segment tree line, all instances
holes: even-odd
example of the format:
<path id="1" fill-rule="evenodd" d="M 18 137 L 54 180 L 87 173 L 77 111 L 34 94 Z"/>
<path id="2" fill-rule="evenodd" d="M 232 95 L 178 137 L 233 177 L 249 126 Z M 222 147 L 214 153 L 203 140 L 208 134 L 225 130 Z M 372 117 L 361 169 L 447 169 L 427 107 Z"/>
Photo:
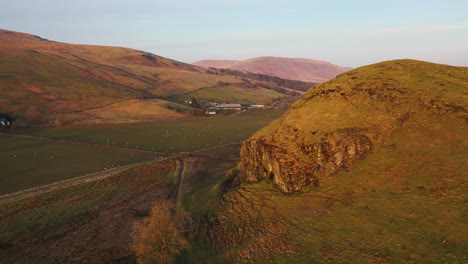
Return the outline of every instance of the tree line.
<path id="1" fill-rule="evenodd" d="M 310 82 L 305 82 L 297 80 L 293 80 L 285 79 L 279 77 L 262 74 L 249 72 L 244 72 L 236 70 L 228 69 L 221 68 L 221 69 L 210 67 L 207 71 L 208 74 L 215 74 L 220 75 L 224 74 L 233 76 L 241 78 L 246 78 L 255 80 L 260 81 L 271 82 L 279 86 L 299 91 L 306 91 L 310 88 L 316 85 L 318 83 Z"/>

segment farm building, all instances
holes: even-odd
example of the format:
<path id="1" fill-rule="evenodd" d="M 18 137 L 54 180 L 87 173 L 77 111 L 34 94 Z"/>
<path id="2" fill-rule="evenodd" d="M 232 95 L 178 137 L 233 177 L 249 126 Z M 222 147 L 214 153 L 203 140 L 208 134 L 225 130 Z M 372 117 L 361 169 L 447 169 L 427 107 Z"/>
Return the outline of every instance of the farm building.
<path id="1" fill-rule="evenodd" d="M 236 111 L 238 112 L 242 110 L 242 108 L 241 104 L 229 103 L 206 103 L 205 106 L 205 114 L 210 115 L 214 115 L 220 113 L 231 111 Z"/>
<path id="2" fill-rule="evenodd" d="M 254 108 L 263 108 L 266 106 L 264 104 L 260 103 L 255 103 L 257 104 L 252 104 L 251 107 Z"/>
<path id="3" fill-rule="evenodd" d="M 233 103 L 229 104 L 222 103 L 220 104 L 215 105 L 215 108 L 218 108 L 220 110 L 232 110 L 241 111 L 242 107 L 240 104 L 231 104 Z"/>

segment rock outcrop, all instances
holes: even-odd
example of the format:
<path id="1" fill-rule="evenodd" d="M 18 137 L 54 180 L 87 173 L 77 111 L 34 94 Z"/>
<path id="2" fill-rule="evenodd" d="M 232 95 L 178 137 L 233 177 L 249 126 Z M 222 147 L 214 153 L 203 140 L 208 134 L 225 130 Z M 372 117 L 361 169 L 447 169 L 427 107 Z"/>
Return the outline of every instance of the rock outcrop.
<path id="1" fill-rule="evenodd" d="M 344 129 L 335 131 L 319 141 L 315 143 L 299 143 L 287 146 L 276 145 L 263 139 L 251 139 L 244 143 L 242 149 L 243 162 L 241 164 L 244 180 L 254 182 L 263 180 L 267 180 L 272 182 L 284 192 L 288 193 L 299 191 L 304 187 L 312 183 L 318 187 L 320 179 L 331 176 L 341 169 L 347 169 L 355 162 L 366 157 L 373 150 L 373 145 L 368 136 L 359 129 Z"/>
<path id="2" fill-rule="evenodd" d="M 466 86 L 466 68 L 441 65 L 409 60 L 399 60 L 370 65 L 344 74 L 333 80 L 310 89 L 303 98 L 294 104 L 285 115 L 247 140 L 242 147 L 237 182 L 256 182 L 264 180 L 272 183 L 285 193 L 300 192 L 304 187 L 312 184 L 318 186 L 321 181 L 343 170 L 351 169 L 356 162 L 365 158 L 379 145 L 385 147 L 386 141 L 394 133 L 424 125 L 431 118 L 467 120 L 466 100 L 457 96 L 459 90 Z"/>

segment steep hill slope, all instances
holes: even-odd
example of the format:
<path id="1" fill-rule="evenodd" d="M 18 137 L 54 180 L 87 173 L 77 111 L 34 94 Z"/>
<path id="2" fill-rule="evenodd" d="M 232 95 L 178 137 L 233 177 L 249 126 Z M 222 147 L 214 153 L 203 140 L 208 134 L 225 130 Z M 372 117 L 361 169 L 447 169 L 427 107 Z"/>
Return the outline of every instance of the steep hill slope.
<path id="1" fill-rule="evenodd" d="M 241 167 L 247 180 L 255 180 L 270 179 L 285 192 L 299 191 L 311 182 L 318 186 L 320 181 L 335 174 L 342 169 L 350 169 L 353 164 L 371 154 L 376 148 L 387 147 L 396 147 L 392 139 L 398 136 L 409 137 L 414 134 L 423 133 L 418 142 L 408 142 L 404 144 L 420 144 L 422 149 L 430 150 L 424 140 L 432 139 L 432 144 L 443 144 L 455 140 L 462 140 L 466 128 L 465 123 L 468 117 L 466 110 L 468 101 L 468 69 L 463 67 L 454 67 L 407 60 L 386 62 L 361 68 L 342 75 L 335 79 L 319 86 L 305 95 L 303 99 L 294 104 L 288 112 L 277 122 L 259 132 L 243 145 L 243 162 Z M 440 136 L 440 142 L 434 142 Z"/>
<path id="2" fill-rule="evenodd" d="M 208 223 L 207 239 L 220 255 L 232 260 L 266 263 L 409 263 L 466 262 L 468 251 L 466 202 L 468 191 L 466 178 L 468 150 L 467 145 L 468 68 L 441 65 L 409 60 L 396 60 L 363 67 L 344 74 L 309 91 L 280 118 L 258 132 L 243 144 L 241 151 L 241 161 L 231 180 L 227 180 L 220 186 L 222 197 L 211 207 L 217 216 Z"/>
<path id="3" fill-rule="evenodd" d="M 224 68 L 242 71 L 262 74 L 279 77 L 284 79 L 297 80 L 308 82 L 323 82 L 332 79 L 337 75 L 352 69 L 350 68 L 337 66 L 328 62 L 308 59 L 294 58 L 270 57 L 259 57 L 242 61 L 220 60 L 206 60 L 195 62 L 192 64 L 207 68 L 209 67 L 220 68 Z"/>
<path id="4" fill-rule="evenodd" d="M 186 109 L 182 106 L 174 107 L 166 99 L 171 96 L 195 91 L 200 89 L 218 87 L 220 83 L 242 83 L 233 77 L 206 74 L 204 69 L 141 51 L 126 48 L 68 44 L 50 41 L 32 35 L 4 30 L 0 30 L 0 103 L 0 111 L 9 112 L 30 124 L 37 125 L 59 125 L 134 122 L 158 119 L 170 119 L 188 117 L 183 112 L 189 113 L 192 109 Z M 270 100 L 284 95 L 273 92 L 266 97 Z M 256 101 L 256 92 L 251 92 L 252 102 Z M 183 110 L 178 112 L 168 110 L 167 108 Z M 147 109 L 140 115 L 138 109 Z M 128 116 L 129 111 L 132 115 Z"/>

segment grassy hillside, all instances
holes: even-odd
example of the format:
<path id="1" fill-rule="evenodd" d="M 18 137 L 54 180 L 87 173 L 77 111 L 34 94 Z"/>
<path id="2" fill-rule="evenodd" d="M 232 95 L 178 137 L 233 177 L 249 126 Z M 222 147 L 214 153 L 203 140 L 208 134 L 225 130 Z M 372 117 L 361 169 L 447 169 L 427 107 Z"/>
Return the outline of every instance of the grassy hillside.
<path id="1" fill-rule="evenodd" d="M 253 104 L 258 103 L 271 104 L 274 99 L 278 99 L 284 97 L 284 94 L 271 90 L 256 86 L 253 87 L 245 84 L 221 84 L 216 86 L 203 88 L 187 93 L 177 95 L 172 98 L 181 101 L 188 100 L 189 102 L 192 98 L 196 98 L 200 101 L 205 101 L 226 102 L 244 104 Z"/>
<path id="2" fill-rule="evenodd" d="M 241 163 L 229 191 L 210 203 L 215 217 L 211 220 L 206 234 L 208 247 L 216 249 L 217 257 L 238 261 L 252 261 L 263 263 L 461 263 L 468 261 L 468 251 L 466 202 L 468 191 L 466 177 L 468 153 L 466 143 L 468 68 L 447 66 L 409 60 L 397 60 L 363 67 L 344 74 L 311 90 L 284 115 L 244 143 L 241 152 Z"/>
<path id="3" fill-rule="evenodd" d="M 268 156 L 277 167 L 266 169 L 279 177 L 272 177 L 289 192 L 296 187 L 302 185 L 330 176 L 341 168 L 347 169 L 356 161 L 361 159 L 372 152 L 372 148 L 382 145 L 386 145 L 395 133 L 409 133 L 422 127 L 441 126 L 440 136 L 449 135 L 456 131 L 462 135 L 466 115 L 467 99 L 466 89 L 468 81 L 466 75 L 467 69 L 463 67 L 454 67 L 407 60 L 386 62 L 361 68 L 345 74 L 310 91 L 287 112 L 279 121 L 259 132 L 245 144 L 245 150 L 251 154 L 253 162 L 262 158 L 262 153 L 277 149 L 277 154 Z M 302 175 L 299 182 L 292 181 L 285 185 L 289 178 L 295 175 L 295 171 L 281 172 L 278 168 L 287 163 L 292 163 L 291 169 L 304 170 L 308 173 Z M 261 179 L 267 175 L 253 175 L 248 169 L 250 162 L 247 158 L 245 163 L 247 175 Z M 313 163 L 306 167 L 302 166 L 308 163 L 312 159 Z M 254 153 L 257 146 L 261 147 Z"/>
<path id="4" fill-rule="evenodd" d="M 0 111 L 8 112 L 30 125 L 54 126 L 105 123 L 120 123 L 163 119 L 168 120 L 175 118 L 188 117 L 191 111 L 184 111 L 184 115 L 168 112 L 161 101 L 178 94 L 184 94 L 207 87 L 215 87 L 219 82 L 238 83 L 243 82 L 233 77 L 206 74 L 204 69 L 144 52 L 125 48 L 68 44 L 45 40 L 36 36 L 0 29 Z M 255 101 L 257 92 L 245 92 Z M 277 94 L 266 94 L 269 99 L 283 95 Z M 141 113 L 142 108 L 148 109 Z"/>

